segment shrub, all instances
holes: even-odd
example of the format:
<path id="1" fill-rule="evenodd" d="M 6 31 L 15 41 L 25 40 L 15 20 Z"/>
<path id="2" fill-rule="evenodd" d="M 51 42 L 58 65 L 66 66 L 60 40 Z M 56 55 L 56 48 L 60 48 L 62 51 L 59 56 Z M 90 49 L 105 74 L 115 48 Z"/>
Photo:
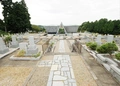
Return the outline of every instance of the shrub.
<path id="1" fill-rule="evenodd" d="M 97 43 L 91 43 L 93 44 L 89 44 L 91 45 L 89 46 L 91 50 L 96 50 L 97 46 Z"/>
<path id="2" fill-rule="evenodd" d="M 92 43 L 93 42 L 89 42 L 85 44 L 88 46 L 89 47 Z"/>
<path id="3" fill-rule="evenodd" d="M 53 42 L 49 45 L 52 46 L 54 45 L 54 42 Z"/>
<path id="4" fill-rule="evenodd" d="M 100 53 L 107 53 L 107 48 L 106 44 L 104 44 L 98 47 L 97 48 L 97 52 Z"/>
<path id="5" fill-rule="evenodd" d="M 120 53 L 116 53 L 115 56 L 116 59 L 119 60 L 120 60 Z"/>
<path id="6" fill-rule="evenodd" d="M 60 34 L 64 34 L 65 32 L 63 28 L 60 28 L 59 31 Z"/>
<path id="7" fill-rule="evenodd" d="M 97 46 L 97 43 L 91 42 L 90 42 L 86 44 L 91 50 L 96 50 Z"/>
<path id="8" fill-rule="evenodd" d="M 12 40 L 12 39 L 11 35 L 7 35 L 6 37 L 5 35 L 4 41 L 7 46 Z"/>
<path id="9" fill-rule="evenodd" d="M 97 52 L 100 53 L 109 53 L 110 55 L 110 57 L 113 52 L 118 50 L 118 48 L 115 43 L 107 43 L 105 44 L 104 44 L 97 48 Z"/>
<path id="10" fill-rule="evenodd" d="M 0 30 L 0 36 L 4 35 L 2 36 L 7 35 L 10 34 L 5 32 L 1 30 Z"/>
<path id="11" fill-rule="evenodd" d="M 34 55 L 32 56 L 36 58 L 40 56 L 40 52 Z"/>

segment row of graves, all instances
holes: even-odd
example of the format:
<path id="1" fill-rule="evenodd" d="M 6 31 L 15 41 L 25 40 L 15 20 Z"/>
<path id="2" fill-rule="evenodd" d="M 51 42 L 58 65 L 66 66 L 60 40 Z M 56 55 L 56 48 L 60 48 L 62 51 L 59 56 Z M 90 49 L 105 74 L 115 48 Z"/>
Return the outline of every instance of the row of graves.
<path id="1" fill-rule="evenodd" d="M 18 35 L 12 35 L 12 40 L 9 44 L 9 46 L 6 45 L 3 39 L 3 37 L 0 37 L 0 58 L 6 57 L 5 56 L 10 54 L 16 51 L 16 53 L 10 57 L 10 60 L 36 60 L 40 59 L 43 54 L 48 50 L 49 45 L 52 45 L 50 44 L 50 40 L 51 40 L 53 36 L 52 35 L 48 36 L 44 36 L 39 34 L 37 34 L 37 36 L 29 34 L 30 33 L 27 33 L 21 36 L 20 34 L 20 36 Z"/>
<path id="2" fill-rule="evenodd" d="M 93 42 L 97 43 L 98 47 L 99 46 L 106 43 L 114 43 L 112 42 L 116 43 L 117 47 L 118 47 L 118 51 L 114 52 L 113 53 L 112 55 L 114 56 L 116 52 L 119 52 L 120 38 L 119 36 L 109 35 L 103 35 L 99 34 L 96 36 L 94 36 L 90 34 L 88 35 L 84 35 L 84 37 L 82 39 L 84 39 L 84 43 L 81 43 L 82 44 L 82 47 L 87 51 L 91 54 L 89 55 L 92 55 L 95 60 L 101 65 L 109 72 L 110 72 L 113 77 L 115 77 L 120 83 L 120 60 L 114 59 L 116 58 L 111 58 L 108 53 L 104 54 L 99 53 L 95 50 L 92 50 L 87 46 L 86 45 L 87 42 Z M 82 41 L 80 39 L 80 42 Z"/>
<path id="3" fill-rule="evenodd" d="M 5 43 L 3 39 L 4 39 L 4 37 L 0 37 L 0 58 L 2 58 L 7 55 L 17 50 L 19 46 L 19 43 L 22 42 L 23 38 L 21 35 L 17 36 L 19 35 L 15 36 L 17 35 L 12 35 L 12 40 L 8 45 L 6 44 Z"/>

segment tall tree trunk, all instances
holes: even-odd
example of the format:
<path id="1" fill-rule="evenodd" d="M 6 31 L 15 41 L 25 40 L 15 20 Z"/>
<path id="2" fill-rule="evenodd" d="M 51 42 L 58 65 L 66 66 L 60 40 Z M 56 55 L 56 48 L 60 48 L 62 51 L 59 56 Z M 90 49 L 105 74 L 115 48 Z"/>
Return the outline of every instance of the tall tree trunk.
<path id="1" fill-rule="evenodd" d="M 5 31 L 7 34 L 7 29 L 5 25 Z"/>

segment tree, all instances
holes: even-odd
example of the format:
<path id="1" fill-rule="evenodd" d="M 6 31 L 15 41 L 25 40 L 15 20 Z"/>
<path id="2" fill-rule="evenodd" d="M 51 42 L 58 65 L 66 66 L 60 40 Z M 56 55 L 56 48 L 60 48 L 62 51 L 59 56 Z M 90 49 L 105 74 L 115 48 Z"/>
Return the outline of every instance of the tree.
<path id="1" fill-rule="evenodd" d="M 79 26 L 78 31 L 78 32 L 83 31 L 87 31 L 96 33 L 105 34 L 115 34 L 113 35 L 117 34 L 115 35 L 120 34 L 120 20 L 112 20 L 114 21 L 110 20 L 109 20 L 105 18 L 102 19 L 98 20 L 97 20 L 94 22 L 84 22 Z"/>
<path id="2" fill-rule="evenodd" d="M 32 25 L 32 31 L 35 32 L 39 32 L 41 28 L 40 27 L 36 25 Z"/>
<path id="3" fill-rule="evenodd" d="M 28 15 L 28 11 L 27 13 L 25 6 L 24 8 L 24 4 L 23 6 L 21 2 L 16 2 L 14 3 L 13 4 L 12 9 L 9 15 L 8 20 L 8 27 L 10 32 L 12 33 L 16 33 L 25 32 L 29 30 L 30 27 L 31 29 L 31 25 L 29 20 L 30 18 Z"/>
<path id="4" fill-rule="evenodd" d="M 3 30 L 4 32 L 4 24 L 3 20 L 0 19 L 0 30 Z"/>
<path id="5" fill-rule="evenodd" d="M 4 31 L 7 32 L 7 26 L 9 14 L 11 10 L 12 2 L 12 0 L 0 0 L 0 1 L 3 6 L 3 12 L 2 13 L 4 17 L 5 29 Z"/>
<path id="6" fill-rule="evenodd" d="M 34 32 L 45 32 L 46 31 L 43 26 L 33 25 L 32 24 L 32 29 L 30 29 Z"/>
<path id="7" fill-rule="evenodd" d="M 64 34 L 65 32 L 63 28 L 60 28 L 59 31 L 60 34 Z"/>
<path id="8" fill-rule="evenodd" d="M 98 47 L 97 50 L 98 53 L 108 53 L 112 58 L 112 54 L 113 52 L 118 50 L 118 48 L 115 43 L 108 43 L 104 44 Z"/>
<path id="9" fill-rule="evenodd" d="M 29 15 L 27 6 L 26 5 L 24 0 L 20 1 L 22 2 L 17 2 L 13 3 L 12 0 L 2 0 L 1 3 L 2 1 L 3 9 L 3 14 L 4 18 L 5 26 L 10 33 L 16 33 L 25 32 L 31 29 L 30 19 L 30 15 Z"/>

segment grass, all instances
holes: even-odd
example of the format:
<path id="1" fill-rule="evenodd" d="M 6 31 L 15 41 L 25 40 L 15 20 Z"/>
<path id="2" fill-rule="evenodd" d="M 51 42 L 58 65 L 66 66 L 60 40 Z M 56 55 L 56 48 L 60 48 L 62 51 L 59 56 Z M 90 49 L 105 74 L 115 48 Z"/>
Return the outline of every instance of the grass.
<path id="1" fill-rule="evenodd" d="M 34 55 L 32 56 L 36 58 L 40 56 L 40 52 Z"/>
<path id="2" fill-rule="evenodd" d="M 16 56 L 19 57 L 24 57 L 24 56 L 26 52 L 24 50 L 20 50 L 20 52 L 19 50 Z"/>

